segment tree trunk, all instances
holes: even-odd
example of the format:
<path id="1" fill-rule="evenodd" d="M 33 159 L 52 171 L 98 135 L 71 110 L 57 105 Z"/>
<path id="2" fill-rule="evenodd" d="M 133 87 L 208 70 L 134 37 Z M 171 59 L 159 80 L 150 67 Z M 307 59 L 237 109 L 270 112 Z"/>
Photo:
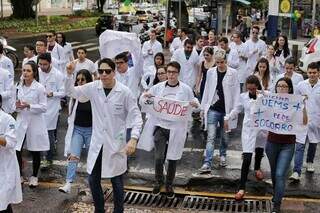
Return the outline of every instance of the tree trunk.
<path id="1" fill-rule="evenodd" d="M 186 28 L 188 27 L 189 17 L 185 1 L 183 0 L 181 0 L 181 28 Z M 175 17 L 176 17 L 177 21 L 177 27 L 179 27 L 179 1 L 171 1 L 171 8 Z"/>
<path id="2" fill-rule="evenodd" d="M 97 0 L 98 11 L 101 12 L 103 12 L 103 7 L 106 1 L 107 0 Z"/>
<path id="3" fill-rule="evenodd" d="M 31 18 L 35 18 L 35 12 L 32 8 L 32 4 L 33 0 L 11 0 L 11 4 L 13 9 L 13 12 L 12 17 L 20 19 Z"/>

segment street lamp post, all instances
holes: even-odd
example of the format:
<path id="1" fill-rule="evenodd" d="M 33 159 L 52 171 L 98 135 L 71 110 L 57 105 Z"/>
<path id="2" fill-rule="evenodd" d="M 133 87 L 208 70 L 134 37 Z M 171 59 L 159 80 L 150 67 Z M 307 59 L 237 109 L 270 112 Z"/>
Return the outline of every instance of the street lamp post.
<path id="1" fill-rule="evenodd" d="M 179 27 L 181 30 L 181 0 L 179 0 Z"/>
<path id="2" fill-rule="evenodd" d="M 3 0 L 1 0 L 1 17 L 2 19 L 4 15 L 3 14 Z"/>

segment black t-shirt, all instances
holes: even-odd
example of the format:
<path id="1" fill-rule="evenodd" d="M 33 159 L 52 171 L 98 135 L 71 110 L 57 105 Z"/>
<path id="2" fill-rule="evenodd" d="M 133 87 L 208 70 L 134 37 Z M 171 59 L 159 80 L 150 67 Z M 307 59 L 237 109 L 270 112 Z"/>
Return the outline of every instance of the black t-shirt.
<path id="1" fill-rule="evenodd" d="M 217 68 L 217 82 L 216 91 L 219 98 L 220 99 L 210 107 L 211 109 L 221 113 L 225 113 L 225 104 L 223 88 L 222 82 L 224 77 L 226 73 L 227 72 L 219 72 Z"/>
<path id="2" fill-rule="evenodd" d="M 113 88 L 104 88 L 105 95 L 108 96 L 112 89 Z"/>
<path id="3" fill-rule="evenodd" d="M 81 127 L 91 127 L 92 125 L 92 114 L 91 105 L 90 101 L 89 101 L 82 103 L 78 102 L 78 103 L 75 116 L 74 124 Z"/>
<path id="4" fill-rule="evenodd" d="M 48 47 L 48 51 L 52 51 L 54 47 L 54 45 L 52 46 L 49 45 Z"/>

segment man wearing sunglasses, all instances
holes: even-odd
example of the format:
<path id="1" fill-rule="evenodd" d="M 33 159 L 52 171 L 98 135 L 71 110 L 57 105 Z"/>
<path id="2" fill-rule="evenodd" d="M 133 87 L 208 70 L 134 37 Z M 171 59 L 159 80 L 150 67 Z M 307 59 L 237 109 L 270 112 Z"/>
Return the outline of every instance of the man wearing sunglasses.
<path id="1" fill-rule="evenodd" d="M 245 78 L 246 78 L 253 73 L 256 65 L 261 56 L 266 55 L 267 47 L 266 43 L 263 40 L 259 39 L 259 34 L 260 28 L 257 26 L 253 26 L 251 32 L 251 38 L 246 41 L 245 44 L 246 49 L 247 65 L 247 72 Z"/>
<path id="2" fill-rule="evenodd" d="M 64 75 L 58 70 L 52 66 L 51 61 L 51 54 L 47 52 L 39 55 L 38 57 L 39 75 L 39 82 L 45 87 L 47 95 L 47 110 L 44 116 L 48 132 L 50 144 L 50 149 L 46 155 L 46 161 L 43 161 L 42 167 L 44 168 L 52 165 L 53 155 L 55 147 L 56 136 L 55 131 L 56 131 L 60 108 L 61 108 L 60 103 L 60 99 L 65 96 L 64 83 Z"/>
<path id="3" fill-rule="evenodd" d="M 106 178 L 111 178 L 111 182 L 113 187 L 114 201 L 114 212 L 123 212 L 124 208 L 124 197 L 123 180 L 122 175 L 127 171 L 127 155 L 133 154 L 135 150 L 142 126 L 142 122 L 141 113 L 137 105 L 136 99 L 131 92 L 130 89 L 115 79 L 115 64 L 110 58 L 104 58 L 99 61 L 98 68 L 100 79 L 81 86 L 74 87 L 73 74 L 75 66 L 73 63 L 67 64 L 67 77 L 65 83 L 66 92 L 72 97 L 77 99 L 86 98 L 91 101 L 92 111 L 92 125 L 93 129 L 91 142 L 87 160 L 87 171 L 89 174 L 89 183 L 95 207 L 95 212 L 105 212 L 104 205 L 104 197 L 101 185 L 101 177 Z M 129 114 L 132 121 L 132 128 L 131 137 L 128 143 L 126 143 L 126 125 Z"/>
<path id="4" fill-rule="evenodd" d="M 59 69 L 60 71 L 64 71 L 65 69 L 65 67 L 64 67 L 67 61 L 67 59 L 63 56 L 65 56 L 65 52 L 63 47 L 59 44 L 56 41 L 56 33 L 53 29 L 46 34 L 47 44 L 47 51 L 50 52 L 52 57 L 57 59 L 59 64 Z"/>

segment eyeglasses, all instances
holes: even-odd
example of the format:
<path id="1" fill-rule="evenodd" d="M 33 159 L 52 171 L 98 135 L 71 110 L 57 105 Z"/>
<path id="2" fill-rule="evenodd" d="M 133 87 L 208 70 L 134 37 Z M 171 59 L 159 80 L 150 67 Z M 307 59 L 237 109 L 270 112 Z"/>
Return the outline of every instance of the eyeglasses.
<path id="1" fill-rule="evenodd" d="M 289 88 L 288 86 L 284 85 L 277 85 L 277 89 L 278 88 L 284 89 Z"/>
<path id="2" fill-rule="evenodd" d="M 101 75 L 104 73 L 108 74 L 107 75 L 111 73 L 113 70 L 111 69 L 98 69 L 98 73 Z"/>
<path id="3" fill-rule="evenodd" d="M 46 35 L 47 38 L 51 38 L 55 35 Z"/>
<path id="4" fill-rule="evenodd" d="M 77 82 L 83 82 L 87 80 L 84 78 L 77 78 Z"/>

